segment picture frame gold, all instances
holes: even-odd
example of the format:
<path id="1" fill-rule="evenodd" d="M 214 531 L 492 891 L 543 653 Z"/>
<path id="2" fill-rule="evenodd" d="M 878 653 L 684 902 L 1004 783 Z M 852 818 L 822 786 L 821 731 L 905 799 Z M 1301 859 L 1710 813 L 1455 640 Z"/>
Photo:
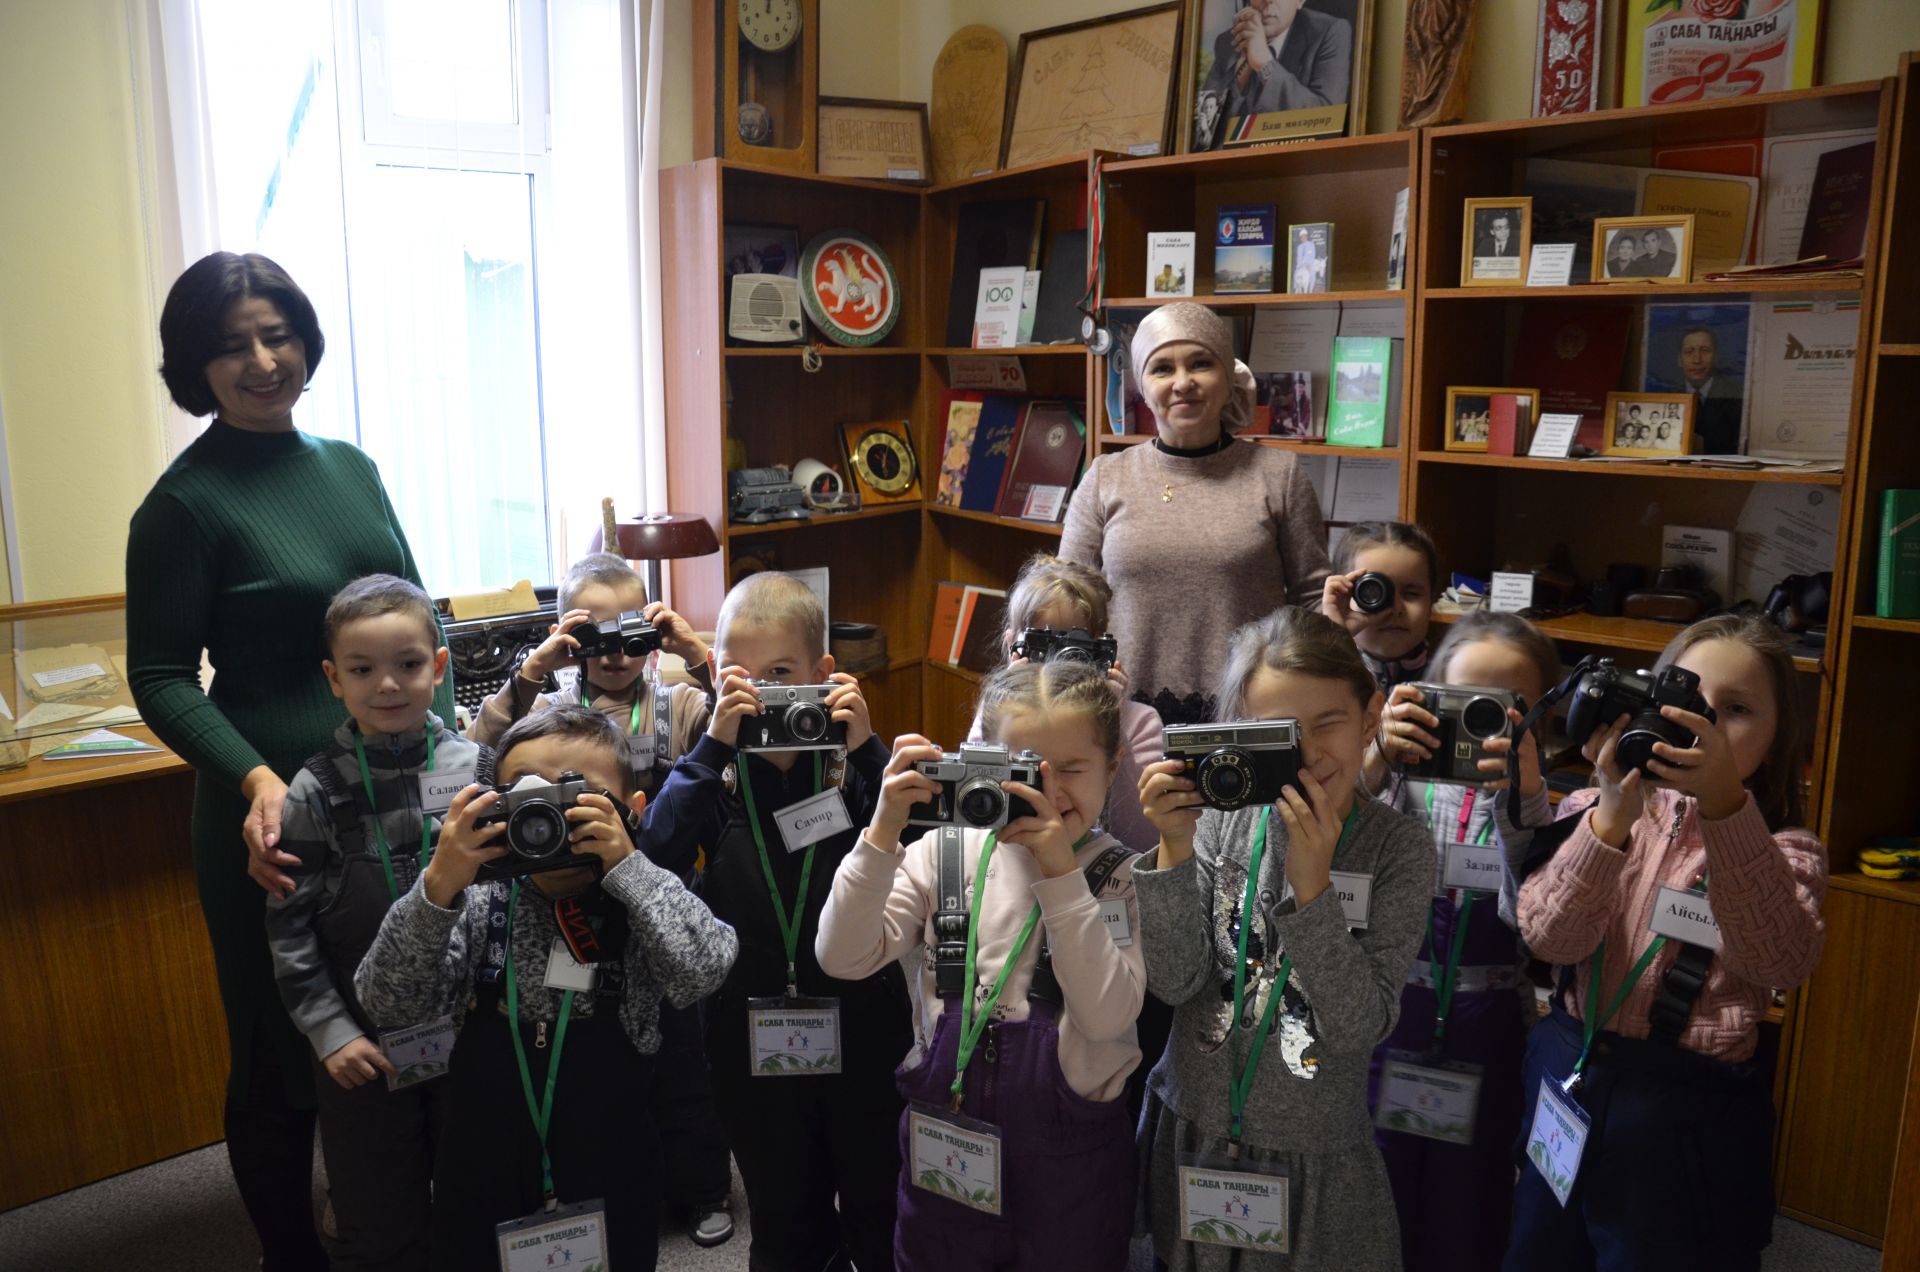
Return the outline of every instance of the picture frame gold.
<path id="1" fill-rule="evenodd" d="M 1684 286 L 1691 281 L 1695 218 L 1692 214 L 1667 214 L 1648 216 L 1597 218 L 1594 222 L 1590 280 L 1595 283 L 1629 283 Z M 1623 243 L 1634 244 L 1641 250 L 1631 259 L 1615 259 L 1611 252 Z M 1660 251 L 1671 251 L 1673 260 L 1663 264 L 1659 259 Z M 1650 241 L 1660 244 L 1654 253 L 1645 253 Z M 1665 234 L 1664 242 L 1647 236 Z"/>
<path id="2" fill-rule="evenodd" d="M 1141 156 L 1171 154 L 1181 58 L 1183 2 L 1177 0 L 1021 34 L 1008 87 L 1007 124 L 1000 151 L 1000 168 L 1016 167 L 1100 149 Z"/>
<path id="3" fill-rule="evenodd" d="M 1359 136 L 1367 133 L 1375 0 L 1305 0 L 1301 8 L 1345 24 L 1344 40 L 1350 51 L 1345 99 L 1322 106 L 1273 110 L 1241 117 L 1238 129 L 1230 127 L 1229 103 L 1212 90 L 1211 72 L 1220 39 L 1245 0 L 1187 0 L 1178 78 L 1179 107 L 1177 114 L 1174 152 L 1186 154 L 1249 146 L 1289 143 L 1323 137 Z"/>
<path id="4" fill-rule="evenodd" d="M 1525 413 L 1516 420 L 1516 453 L 1524 455 L 1540 412 L 1541 397 L 1538 388 L 1503 386 L 1449 386 L 1446 391 L 1443 425 L 1443 450 L 1451 452 L 1484 454 L 1489 452 L 1489 442 L 1485 430 L 1491 421 L 1483 419 L 1479 422 L 1480 434 L 1473 437 L 1473 428 L 1462 428 L 1462 417 L 1490 413 L 1493 397 L 1508 396 L 1517 399 L 1516 408 Z"/>
<path id="5" fill-rule="evenodd" d="M 1460 285 L 1464 287 L 1485 286 L 1524 286 L 1531 245 L 1532 198 L 1528 196 L 1468 198 L 1463 205 Z M 1499 223 L 1502 213 L 1509 219 L 1508 236 L 1505 242 L 1499 240 Z"/>
<path id="6" fill-rule="evenodd" d="M 1670 459 L 1690 454 L 1695 423 L 1695 399 L 1691 393 L 1635 393 L 1618 392 L 1607 395 L 1602 455 Z"/>
<path id="7" fill-rule="evenodd" d="M 931 184 L 932 156 L 927 103 L 823 96 L 817 100 L 817 171 L 820 175 L 888 181 L 906 185 Z"/>

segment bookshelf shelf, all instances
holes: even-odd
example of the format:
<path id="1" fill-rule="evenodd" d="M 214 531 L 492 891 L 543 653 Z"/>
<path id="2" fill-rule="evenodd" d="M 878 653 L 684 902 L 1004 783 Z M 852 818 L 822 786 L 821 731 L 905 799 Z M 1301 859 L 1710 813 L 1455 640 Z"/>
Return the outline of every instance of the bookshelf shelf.
<path id="1" fill-rule="evenodd" d="M 1583 612 L 1555 618 L 1534 620 L 1534 625 L 1554 640 L 1580 645 L 1658 654 L 1683 628 L 1679 625 L 1651 620 L 1595 616 Z M 1820 673 L 1822 664 L 1819 658 L 1795 655 L 1795 669 L 1804 673 Z M 1457 621 L 1463 614 L 1435 612 L 1430 621 L 1444 625 Z"/>
<path id="2" fill-rule="evenodd" d="M 1084 358 L 1087 351 L 1084 345 L 1076 344 L 1062 345 L 1029 345 L 1006 348 L 980 349 L 965 347 L 936 347 L 925 349 L 927 356 L 961 357 L 1022 357 L 1051 356 Z"/>
<path id="3" fill-rule="evenodd" d="M 1883 618 L 1878 616 L 1856 615 L 1852 620 L 1853 627 L 1875 631 L 1920 636 L 1920 619 Z"/>
<path id="4" fill-rule="evenodd" d="M 1048 523 L 1018 518 L 1009 518 L 971 510 L 958 509 L 929 504 L 927 511 L 937 518 L 946 519 L 998 526 L 1006 529 L 1048 537 L 1059 538 L 1064 530 L 1059 523 Z"/>
<path id="5" fill-rule="evenodd" d="M 1679 300 L 1694 297 L 1734 297 L 1759 294 L 1788 293 L 1860 293 L 1863 284 L 1859 277 L 1836 279 L 1823 278 L 1787 280 L 1761 279 L 1721 282 L 1700 282 L 1661 284 L 1623 283 L 1575 284 L 1563 287 L 1489 286 L 1431 286 L 1422 293 L 1428 299 L 1498 301 L 1525 299 L 1601 301 L 1625 299 L 1658 299 Z"/>
<path id="6" fill-rule="evenodd" d="M 1252 308 L 1293 305 L 1320 306 L 1338 303 L 1396 303 L 1405 301 L 1409 294 L 1403 290 L 1370 289 L 1333 292 L 1296 294 L 1286 293 L 1238 293 L 1152 298 L 1143 297 L 1110 299 L 1106 302 L 1109 307 L 1123 309 L 1148 309 L 1176 300 L 1186 300 L 1216 308 Z"/>
<path id="7" fill-rule="evenodd" d="M 807 346 L 784 345 L 780 346 L 756 347 L 728 346 L 723 353 L 729 359 L 788 359 L 798 362 L 810 348 L 825 359 L 915 356 L 922 350 L 906 346 L 843 347 L 821 344 Z"/>
<path id="8" fill-rule="evenodd" d="M 724 535 L 729 542 L 775 534 L 821 529 L 863 521 L 916 514 L 920 511 L 921 501 L 915 500 L 898 503 L 872 506 L 851 513 L 818 513 L 805 520 L 775 522 L 762 525 L 728 525 Z"/>
<path id="9" fill-rule="evenodd" d="M 1559 474 L 1577 474 L 1585 476 L 1641 477 L 1696 481 L 1771 482 L 1838 488 L 1845 476 L 1838 472 L 1810 472 L 1782 469 L 1721 468 L 1692 464 L 1666 464 L 1654 460 L 1646 463 L 1542 459 L 1526 457 L 1424 450 L 1415 453 L 1418 464 L 1457 465 Z"/>

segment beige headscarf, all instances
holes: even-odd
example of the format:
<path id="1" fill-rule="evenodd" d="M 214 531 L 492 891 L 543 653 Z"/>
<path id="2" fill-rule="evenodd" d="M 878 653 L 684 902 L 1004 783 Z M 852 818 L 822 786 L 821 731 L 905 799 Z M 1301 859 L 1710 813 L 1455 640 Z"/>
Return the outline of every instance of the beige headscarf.
<path id="1" fill-rule="evenodd" d="M 1158 349 L 1173 342 L 1195 342 L 1205 347 L 1231 371 L 1228 399 L 1222 414 L 1222 426 L 1228 433 L 1236 433 L 1251 421 L 1256 388 L 1250 369 L 1235 357 L 1232 331 L 1228 323 L 1211 308 L 1185 301 L 1166 304 L 1152 311 L 1137 327 L 1130 347 L 1131 363 L 1136 379 L 1143 379 L 1147 362 Z"/>

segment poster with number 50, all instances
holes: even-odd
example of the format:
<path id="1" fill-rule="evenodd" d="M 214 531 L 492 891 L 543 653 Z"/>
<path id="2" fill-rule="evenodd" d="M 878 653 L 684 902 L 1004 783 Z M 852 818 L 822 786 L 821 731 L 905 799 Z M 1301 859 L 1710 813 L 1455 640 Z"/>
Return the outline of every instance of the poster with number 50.
<path id="1" fill-rule="evenodd" d="M 1809 87 L 1817 82 L 1825 0 L 1625 0 L 1622 105 L 1658 105 L 1735 97 Z"/>

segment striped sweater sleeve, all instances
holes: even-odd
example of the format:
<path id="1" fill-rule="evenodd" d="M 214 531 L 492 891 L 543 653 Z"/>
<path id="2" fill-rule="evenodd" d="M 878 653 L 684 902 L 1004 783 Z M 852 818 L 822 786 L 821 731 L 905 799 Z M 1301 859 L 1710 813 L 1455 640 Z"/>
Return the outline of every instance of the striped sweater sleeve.
<path id="1" fill-rule="evenodd" d="M 300 858 L 300 865 L 288 869 L 296 889 L 286 898 L 267 893 L 265 924 L 278 988 L 286 1008 L 321 1060 L 362 1034 L 337 984 L 312 920 L 327 900 L 326 883 L 328 860 L 337 851 L 327 798 L 316 779 L 304 769 L 294 776 L 282 814 L 281 849 Z"/>

